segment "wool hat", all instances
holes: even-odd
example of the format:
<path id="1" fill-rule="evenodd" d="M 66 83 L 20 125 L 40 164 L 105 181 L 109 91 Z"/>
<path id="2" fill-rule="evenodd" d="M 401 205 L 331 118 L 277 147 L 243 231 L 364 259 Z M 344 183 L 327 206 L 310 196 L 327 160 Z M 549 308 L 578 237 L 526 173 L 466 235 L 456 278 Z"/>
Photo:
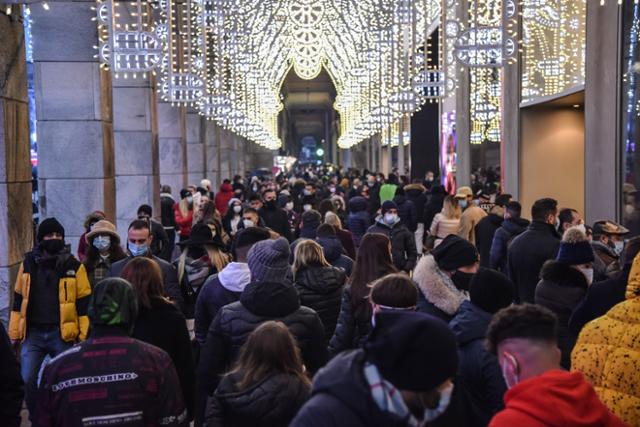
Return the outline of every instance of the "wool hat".
<path id="1" fill-rule="evenodd" d="M 85 238 L 87 243 L 89 243 L 91 239 L 95 236 L 99 234 L 106 234 L 111 236 L 118 240 L 116 241 L 120 243 L 120 237 L 117 232 L 114 224 L 107 220 L 101 220 L 94 224 L 90 232 L 86 234 Z"/>
<path id="2" fill-rule="evenodd" d="M 138 209 L 137 213 L 143 213 L 149 216 L 150 218 L 152 215 L 152 208 L 151 206 L 147 204 L 142 204 Z"/>
<path id="3" fill-rule="evenodd" d="M 281 282 L 285 280 L 289 267 L 289 262 L 290 250 L 288 241 L 283 237 L 273 240 L 265 240 L 255 243 L 249 251 L 248 256 L 248 263 L 252 278 L 252 281 L 259 282 Z"/>
<path id="4" fill-rule="evenodd" d="M 594 261 L 594 253 L 585 233 L 577 227 L 571 227 L 564 233 L 556 259 L 557 262 L 569 265 L 576 265 L 590 263 Z"/>
<path id="5" fill-rule="evenodd" d="M 445 237 L 439 245 L 431 251 L 431 253 L 440 269 L 446 271 L 452 271 L 462 267 L 474 264 L 478 261 L 478 253 L 476 247 L 466 240 L 452 234 Z"/>
<path id="6" fill-rule="evenodd" d="M 507 276 L 497 271 L 485 268 L 480 268 L 473 276 L 470 282 L 469 291 L 471 302 L 486 312 L 493 314 L 503 308 L 507 307 L 512 304 L 515 298 L 515 285 Z"/>
<path id="7" fill-rule="evenodd" d="M 52 233 L 61 233 L 63 240 L 65 236 L 65 232 L 64 228 L 60 222 L 56 218 L 52 217 L 43 220 L 38 227 L 37 232 L 37 240 L 38 242 L 42 241 L 45 236 Z"/>
<path id="8" fill-rule="evenodd" d="M 183 199 L 187 197 L 192 196 L 192 194 L 190 190 L 186 189 L 182 189 L 180 192 L 180 198 Z"/>
<path id="9" fill-rule="evenodd" d="M 88 316 L 92 326 L 98 325 L 111 326 L 133 326 L 138 313 L 138 307 L 135 294 L 131 285 L 127 280 L 120 278 L 108 278 L 100 281 L 93 289 L 88 307 Z"/>
<path id="10" fill-rule="evenodd" d="M 455 337 L 445 322 L 433 316 L 419 312 L 409 311 L 384 311 L 375 314 L 375 326 L 365 342 L 364 349 L 367 360 L 375 365 L 384 379 L 392 383 L 397 389 L 420 392 L 431 391 L 456 374 L 458 362 L 458 355 Z"/>
<path id="11" fill-rule="evenodd" d="M 388 201 L 383 202 L 381 207 L 381 211 L 383 215 L 388 211 L 392 209 L 396 209 L 397 210 L 398 208 L 396 203 L 390 200 L 386 200 Z"/>

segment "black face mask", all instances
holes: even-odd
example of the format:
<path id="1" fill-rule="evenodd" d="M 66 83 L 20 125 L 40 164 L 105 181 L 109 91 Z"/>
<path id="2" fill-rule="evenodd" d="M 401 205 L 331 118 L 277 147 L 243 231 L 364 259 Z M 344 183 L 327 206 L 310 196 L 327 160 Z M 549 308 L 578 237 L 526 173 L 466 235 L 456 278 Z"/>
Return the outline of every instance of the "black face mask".
<path id="1" fill-rule="evenodd" d="M 452 280 L 457 289 L 461 290 L 468 291 L 469 289 L 470 282 L 474 274 L 472 273 L 467 273 L 456 270 L 451 277 Z"/>
<path id="2" fill-rule="evenodd" d="M 64 240 L 58 239 L 52 239 L 48 240 L 44 240 L 39 243 L 40 249 L 51 255 L 56 255 L 64 249 L 65 244 Z"/>
<path id="3" fill-rule="evenodd" d="M 269 209 L 274 209 L 276 206 L 276 201 L 274 200 L 268 200 L 270 201 L 265 201 L 264 206 Z"/>

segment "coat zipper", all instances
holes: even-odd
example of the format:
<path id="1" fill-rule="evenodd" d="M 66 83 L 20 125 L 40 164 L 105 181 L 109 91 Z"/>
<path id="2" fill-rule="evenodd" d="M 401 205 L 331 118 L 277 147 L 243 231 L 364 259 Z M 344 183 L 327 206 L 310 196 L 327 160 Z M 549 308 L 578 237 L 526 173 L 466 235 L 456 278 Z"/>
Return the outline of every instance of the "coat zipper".
<path id="1" fill-rule="evenodd" d="M 67 283 L 65 280 L 64 284 L 65 296 L 65 302 L 68 301 L 67 288 Z"/>

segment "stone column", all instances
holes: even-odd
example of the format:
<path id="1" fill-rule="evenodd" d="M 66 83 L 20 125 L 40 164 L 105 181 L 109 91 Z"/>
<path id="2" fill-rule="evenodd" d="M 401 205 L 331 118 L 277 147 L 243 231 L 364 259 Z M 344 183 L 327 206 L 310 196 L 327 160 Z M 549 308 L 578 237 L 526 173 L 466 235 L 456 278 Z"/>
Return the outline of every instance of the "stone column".
<path id="1" fill-rule="evenodd" d="M 219 138 L 219 127 L 213 120 L 205 120 L 205 135 L 204 135 L 206 159 L 205 160 L 205 175 L 211 180 L 214 187 L 218 189 L 220 183 L 218 178 L 219 166 L 219 146 L 218 142 Z"/>
<path id="2" fill-rule="evenodd" d="M 31 192 L 32 192 L 28 110 L 27 79 L 23 28 L 19 8 L 14 6 L 14 13 L 10 17 L 0 12 L 0 79 L 0 233 L 3 237 L 0 241 L 0 321 L 4 323 L 8 318 L 16 275 L 23 254 L 31 248 L 33 239 Z"/>
<path id="3" fill-rule="evenodd" d="M 219 183 L 222 183 L 222 180 L 229 178 L 230 164 L 231 160 L 230 157 L 230 153 L 231 141 L 234 136 L 232 132 L 228 130 L 224 129 L 220 129 L 220 138 L 218 142 L 219 146 L 219 166 Z"/>
<path id="4" fill-rule="evenodd" d="M 158 124 L 159 160 L 161 185 L 167 185 L 171 186 L 173 195 L 175 200 L 179 200 L 179 191 L 187 185 L 187 175 L 186 116 L 185 118 L 186 111 L 185 107 L 173 107 L 170 103 L 162 102 L 157 102 Z"/>
<path id="5" fill-rule="evenodd" d="M 33 27 L 33 47 L 35 90 L 37 118 L 40 204 L 42 218 L 56 216 L 65 227 L 67 238 L 75 253 L 79 238 L 84 231 L 83 222 L 87 214 L 97 209 L 105 211 L 110 220 L 115 220 L 115 192 L 111 86 L 111 74 L 100 69 L 93 46 L 98 44 L 96 25 L 91 19 L 96 14 L 91 9 L 94 1 L 57 1 L 49 3 L 50 10 L 45 10 L 41 7 L 32 7 Z"/>
<path id="6" fill-rule="evenodd" d="M 187 109 L 186 116 L 186 132 L 187 154 L 187 161 L 188 183 L 199 186 L 200 182 L 205 176 L 205 156 L 204 143 L 202 137 L 201 120 L 203 120 L 201 116 L 193 110 Z M 206 177 L 210 179 L 211 177 Z"/>

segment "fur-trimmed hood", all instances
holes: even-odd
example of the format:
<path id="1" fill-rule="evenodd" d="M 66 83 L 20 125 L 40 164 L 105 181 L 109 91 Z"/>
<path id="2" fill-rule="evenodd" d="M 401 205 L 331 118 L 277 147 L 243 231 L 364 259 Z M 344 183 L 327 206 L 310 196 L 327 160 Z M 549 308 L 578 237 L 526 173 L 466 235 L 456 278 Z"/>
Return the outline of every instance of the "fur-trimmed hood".
<path id="1" fill-rule="evenodd" d="M 417 191 L 421 193 L 425 193 L 427 191 L 426 187 L 419 183 L 413 183 L 411 184 L 405 185 L 403 188 L 405 192 L 410 191 Z"/>
<path id="2" fill-rule="evenodd" d="M 542 267 L 540 275 L 540 279 L 545 281 L 552 282 L 562 287 L 571 287 L 588 288 L 588 284 L 584 274 L 575 268 L 563 263 L 560 263 L 554 260 L 548 260 Z"/>
<path id="3" fill-rule="evenodd" d="M 450 315 L 454 315 L 458 310 L 462 302 L 469 299 L 468 292 L 460 290 L 456 288 L 451 278 L 438 267 L 435 260 L 432 255 L 425 255 L 419 261 L 414 271 L 413 278 L 426 300 L 436 306 L 437 308 Z"/>

